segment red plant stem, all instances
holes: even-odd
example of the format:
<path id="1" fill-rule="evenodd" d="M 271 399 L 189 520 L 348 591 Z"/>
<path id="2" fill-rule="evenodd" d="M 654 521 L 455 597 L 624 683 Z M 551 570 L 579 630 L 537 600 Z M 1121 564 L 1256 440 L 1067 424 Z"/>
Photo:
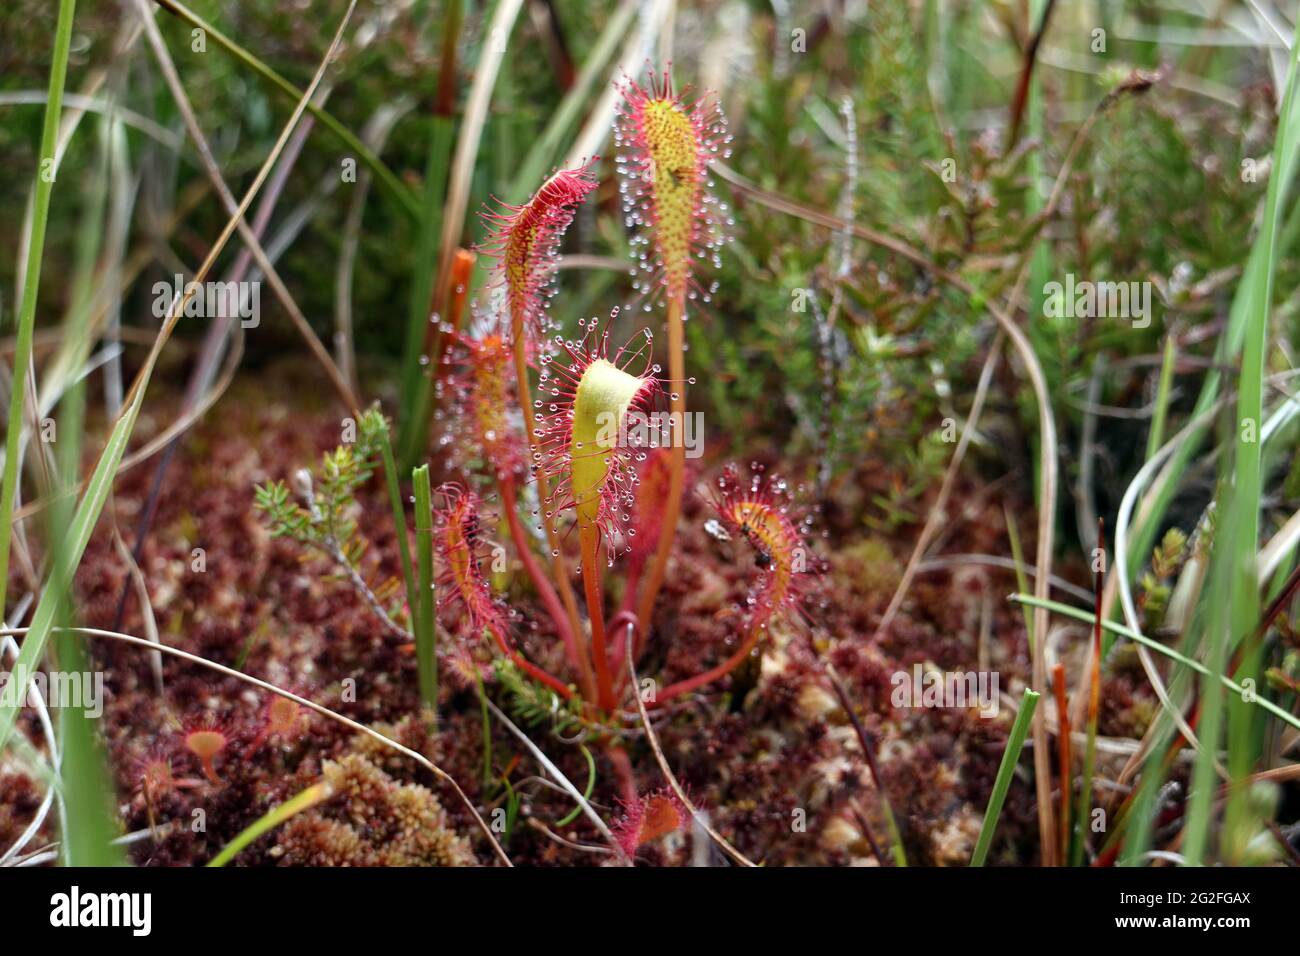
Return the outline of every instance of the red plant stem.
<path id="1" fill-rule="evenodd" d="M 270 735 L 270 726 L 268 724 L 259 731 L 243 752 L 243 759 L 247 760 L 253 756 L 267 741 Z"/>
<path id="2" fill-rule="evenodd" d="M 680 436 L 674 434 L 669 476 L 669 486 L 658 543 L 646 585 L 639 602 L 637 616 L 641 623 L 639 639 L 642 644 L 648 637 L 653 610 L 663 579 L 675 536 L 683 494 L 685 461 L 685 448 Z M 670 295 L 666 320 L 668 339 L 670 386 L 672 390 L 671 409 L 674 421 L 685 423 L 685 378 L 683 317 L 684 313 L 684 291 Z"/>
<path id="3" fill-rule="evenodd" d="M 623 802 L 630 805 L 636 801 L 638 796 L 635 778 L 630 759 L 625 749 L 619 744 L 611 743 L 607 750 L 607 754 L 618 776 Z"/>
<path id="4" fill-rule="evenodd" d="M 615 667 L 626 671 L 629 649 L 635 654 L 639 652 L 639 644 L 638 621 L 633 612 L 627 609 L 625 601 L 622 609 L 607 622 L 607 630 L 615 634 L 614 658 L 616 662 Z M 631 677 L 626 673 L 615 673 L 615 687 L 620 692 L 628 683 Z M 628 587 L 632 586 L 632 571 L 629 570 Z"/>
<path id="5" fill-rule="evenodd" d="M 618 614 L 608 623 L 611 630 L 619 626 L 616 622 L 626 619 L 631 625 L 632 633 L 620 640 L 616 648 L 616 686 L 620 689 L 627 685 L 630 678 L 625 672 L 628 652 L 634 662 L 639 659 L 643 651 L 645 642 L 645 632 L 635 612 L 637 594 L 645 566 L 645 559 L 629 561 L 624 578 L 624 590 Z"/>
<path id="6" fill-rule="evenodd" d="M 640 626 L 640 621 L 635 612 L 636 600 L 646 563 L 642 560 L 630 563 L 625 576 L 625 589 L 619 612 L 637 620 L 637 624 L 634 635 L 628 639 L 634 661 L 639 659 L 644 648 L 646 636 L 645 629 Z M 625 682 L 627 677 L 620 675 Z M 620 668 L 624 662 L 620 661 Z"/>
<path id="7" fill-rule="evenodd" d="M 551 521 L 542 514 L 543 527 L 551 553 L 551 566 L 569 621 L 571 632 L 579 646 L 582 660 L 586 658 L 585 635 L 558 537 Z M 535 440 L 535 417 L 533 411 L 528 373 L 524 329 L 524 316 L 518 315 L 512 319 L 512 336 L 517 385 L 517 397 L 522 413 L 525 430 L 525 437 L 531 453 Z M 538 476 L 539 507 L 544 511 L 551 496 L 549 482 L 544 476 Z"/>
<path id="8" fill-rule="evenodd" d="M 596 675 L 598 702 L 600 708 L 608 712 L 613 710 L 615 701 L 611 678 L 603 615 L 599 557 L 600 531 L 593 522 L 581 521 L 579 527 L 583 581 L 592 633 L 592 654 Z"/>
<path id="9" fill-rule="evenodd" d="M 749 655 L 764 632 L 763 626 L 756 622 L 751 627 L 750 632 L 741 646 L 730 658 L 711 669 L 689 678 L 670 685 L 657 693 L 653 704 L 658 706 L 671 699 L 708 684 L 724 676 L 741 664 Z"/>
<path id="10" fill-rule="evenodd" d="M 544 574 L 530 546 L 516 510 L 516 486 L 512 477 L 502 477 L 497 481 L 509 530 L 526 572 L 534 584 L 565 645 L 567 654 L 579 677 L 579 684 L 585 697 L 589 699 L 594 685 L 589 661 L 581 652 L 567 616 L 553 587 Z"/>
<path id="11" fill-rule="evenodd" d="M 1052 674 L 1058 718 L 1058 750 L 1061 796 L 1061 818 L 1059 824 L 1061 851 L 1061 859 L 1067 858 L 1069 852 L 1072 781 L 1072 760 L 1069 716 L 1066 695 L 1065 674 L 1064 665 L 1058 662 L 1053 668 Z"/>
<path id="12" fill-rule="evenodd" d="M 1102 565 L 1094 572 L 1094 620 L 1087 714 L 1086 741 L 1083 762 L 1083 774 L 1076 818 L 1078 822 L 1077 842 L 1073 845 L 1071 862 L 1077 867 L 1082 861 L 1087 821 L 1092 808 L 1096 743 L 1100 704 L 1100 664 L 1102 652 L 1103 596 L 1105 575 L 1104 564 L 1104 519 L 1098 518 L 1098 547 L 1102 553 Z"/>
<path id="13" fill-rule="evenodd" d="M 205 758 L 200 758 L 200 763 L 203 773 L 210 783 L 217 786 L 221 786 L 221 780 L 215 770 L 213 759 L 210 756 Z"/>
<path id="14" fill-rule="evenodd" d="M 500 649 L 519 667 L 535 679 L 549 687 L 566 699 L 572 698 L 573 694 L 572 690 L 560 680 L 541 668 L 527 660 L 517 649 L 513 647 L 502 632 L 493 626 L 490 630 Z"/>

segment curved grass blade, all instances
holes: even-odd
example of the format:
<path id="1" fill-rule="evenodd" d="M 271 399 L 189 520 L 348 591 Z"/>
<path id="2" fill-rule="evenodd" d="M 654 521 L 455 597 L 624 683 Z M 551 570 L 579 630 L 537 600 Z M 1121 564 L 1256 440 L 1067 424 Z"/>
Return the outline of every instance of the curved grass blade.
<path id="1" fill-rule="evenodd" d="M 332 796 L 332 790 L 325 781 L 321 780 L 305 789 L 290 799 L 274 807 L 231 840 L 206 866 L 219 869 L 230 862 L 244 849 L 261 836 L 286 822 L 295 815 L 309 809 Z"/>
<path id="2" fill-rule="evenodd" d="M 1104 621 L 1102 626 L 1113 633 L 1130 639 L 1177 662 L 1203 676 L 1217 677 L 1224 687 L 1241 697 L 1250 697 L 1239 684 L 1222 674 L 1215 675 L 1209 668 L 1171 648 L 1116 622 Z M 1095 616 L 1093 612 L 1050 600 L 1044 601 L 1028 594 L 1018 593 L 1009 596 L 1009 600 L 1044 608 L 1049 611 L 1085 622 L 1092 622 Z M 1253 696 L 1253 703 L 1300 731 L 1300 719 L 1269 700 L 1257 694 Z"/>
<path id="3" fill-rule="evenodd" d="M 53 168 L 68 62 L 76 0 L 60 0 L 46 108 L 40 148 L 41 166 L 34 191 L 34 209 L 18 325 L 7 427 L 3 481 L 0 491 L 0 613 L 5 609 L 3 592 L 7 585 L 13 522 L 13 509 L 19 477 L 18 473 L 28 370 L 31 362 L 37 297 L 42 265 L 44 241 L 54 180 Z M 3 747 L 4 733 L 0 731 L 0 751 Z"/>

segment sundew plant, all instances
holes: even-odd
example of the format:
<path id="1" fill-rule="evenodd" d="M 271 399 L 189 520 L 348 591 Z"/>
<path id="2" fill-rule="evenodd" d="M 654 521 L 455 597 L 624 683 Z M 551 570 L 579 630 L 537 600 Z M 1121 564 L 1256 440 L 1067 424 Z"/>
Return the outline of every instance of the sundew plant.
<path id="1" fill-rule="evenodd" d="M 195 866 L 1294 867 L 1300 864 L 1300 408 L 1297 391 L 1296 8 L 1272 1 L 1202 3 L 658 0 L 303 0 L 10 0 L 0 12 L 0 399 L 6 404 L 0 515 L 0 866 Z"/>

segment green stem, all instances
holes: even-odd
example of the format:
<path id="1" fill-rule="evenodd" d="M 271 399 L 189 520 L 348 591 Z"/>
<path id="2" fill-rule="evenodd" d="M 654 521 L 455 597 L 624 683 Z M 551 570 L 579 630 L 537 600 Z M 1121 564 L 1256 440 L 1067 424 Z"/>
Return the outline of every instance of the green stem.
<path id="1" fill-rule="evenodd" d="M 1230 523 L 1232 533 L 1216 538 L 1215 556 L 1220 573 L 1231 575 L 1228 594 L 1230 630 L 1212 626 L 1208 631 L 1207 659 L 1220 664 L 1228 659 L 1230 648 L 1238 648 L 1241 675 L 1248 685 L 1255 684 L 1261 659 L 1261 636 L 1256 633 L 1260 610 L 1256 562 L 1263 483 L 1261 441 L 1265 369 L 1269 326 L 1279 249 L 1278 224 L 1284 189 L 1280 167 L 1270 174 L 1259 241 L 1264 245 L 1264 265 L 1247 319 L 1239 379 L 1235 461 L 1228 508 L 1222 512 Z M 1254 712 L 1238 699 L 1228 703 L 1228 772 L 1236 784 L 1249 774 L 1259 748 Z M 1205 730 L 1193 774 L 1193 800 L 1206 801 L 1215 776 L 1218 733 L 1218 708 L 1224 703 L 1217 688 L 1204 687 L 1202 713 Z M 1289 54 L 1285 91 L 1280 101 L 1274 158 L 1290 154 L 1296 137 L 1291 121 L 1296 99 L 1297 68 L 1300 63 L 1300 25 L 1298 21 Z M 1232 786 L 1227 797 L 1224 850 L 1232 863 L 1249 838 L 1245 786 Z M 1189 865 L 1198 865 L 1208 839 L 1208 827 L 1188 834 L 1184 852 Z"/>
<path id="2" fill-rule="evenodd" d="M 398 430 L 398 447 L 404 463 L 412 463 L 419 455 L 427 435 L 432 378 L 440 372 L 434 364 L 439 356 L 441 335 L 440 328 L 434 332 L 439 348 L 430 348 L 428 332 L 433 310 L 442 310 L 445 303 L 433 301 L 438 280 L 437 265 L 447 173 L 455 132 L 455 122 L 451 116 L 436 115 L 431 119 L 432 127 L 425 172 L 424 193 L 411 280 L 411 297 L 408 304 L 407 328 L 401 369 L 401 393 L 405 412 Z M 427 357 L 427 366 L 421 363 L 421 356 Z M 447 316 L 437 315 L 440 324 Z"/>
<path id="3" fill-rule="evenodd" d="M 596 780 L 596 767 L 594 759 L 588 748 L 580 742 L 579 746 L 588 765 L 588 778 L 584 798 L 589 801 L 593 793 Z M 571 812 L 562 819 L 556 822 L 556 827 L 564 827 L 573 822 L 583 811 L 582 805 L 578 804 Z"/>
<path id="4" fill-rule="evenodd" d="M 1177 354 L 1176 340 L 1173 334 L 1168 334 L 1166 338 L 1157 390 L 1151 427 L 1149 432 L 1145 459 L 1149 461 L 1163 445 L 1168 410 L 1171 400 L 1173 372 Z"/>
<path id="5" fill-rule="evenodd" d="M 408 612 L 413 622 L 416 604 L 419 595 L 410 550 L 407 521 L 388 427 L 386 421 L 378 434 L 388 493 L 394 520 L 400 560 L 407 594 Z"/>
<path id="6" fill-rule="evenodd" d="M 412 267 L 411 296 L 408 306 L 407 331 L 402 360 L 400 391 L 406 413 L 399 424 L 398 445 L 404 468 L 413 465 L 426 437 L 428 419 L 426 408 L 429 398 L 420 362 L 420 355 L 428 353 L 430 363 L 437 362 L 439 350 L 427 351 L 428 329 L 436 278 L 436 262 L 447 184 L 447 176 L 456 126 L 454 112 L 457 95 L 457 53 L 463 20 L 463 0 L 451 0 L 443 12 L 443 31 L 438 80 L 425 168 L 423 196 L 417 219 L 416 253 Z M 437 367 L 431 367 L 428 373 L 437 375 Z"/>
<path id="7" fill-rule="evenodd" d="M 429 467 L 425 463 L 412 472 L 417 546 L 417 597 L 412 611 L 421 698 L 433 713 L 433 722 L 436 727 L 438 672 L 436 648 L 436 625 L 434 607 L 432 506 Z"/>

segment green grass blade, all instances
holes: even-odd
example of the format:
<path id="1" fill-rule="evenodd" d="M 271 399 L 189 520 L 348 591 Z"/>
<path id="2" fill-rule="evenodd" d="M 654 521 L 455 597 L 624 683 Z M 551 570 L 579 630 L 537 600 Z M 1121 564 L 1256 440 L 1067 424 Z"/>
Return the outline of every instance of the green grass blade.
<path id="1" fill-rule="evenodd" d="M 108 442 L 92 475 L 64 540 L 65 546 L 58 555 L 54 581 L 71 579 L 72 571 L 80 561 L 110 491 L 115 473 L 124 453 L 143 401 L 144 389 L 137 389 L 134 397 L 110 435 Z M 38 604 L 12 673 L 28 678 L 35 672 L 63 603 L 58 588 L 46 587 Z M 0 753 L 4 750 L 15 724 L 22 701 L 10 701 L 7 694 L 0 702 Z"/>
<path id="2" fill-rule="evenodd" d="M 427 401 L 420 384 L 439 371 L 431 365 L 435 358 L 428 354 L 426 343 L 437 276 L 437 262 L 446 189 L 446 178 L 455 132 L 455 121 L 449 116 L 434 116 L 426 167 L 422 217 L 419 225 L 411 276 L 411 287 L 401 373 L 401 389 L 403 412 L 398 427 L 398 448 L 404 467 L 409 467 L 420 455 L 424 434 L 420 426 L 429 420 L 419 405 Z"/>
<path id="3" fill-rule="evenodd" d="M 1172 388 L 1173 371 L 1177 354 L 1176 340 L 1172 334 L 1167 334 L 1166 338 L 1154 407 L 1152 422 L 1148 435 L 1145 459 L 1148 460 L 1156 454 L 1165 441 L 1165 433 Z"/>
<path id="4" fill-rule="evenodd" d="M 1217 401 L 1223 376 L 1221 369 L 1234 364 L 1237 354 L 1241 351 L 1249 318 L 1255 312 L 1257 299 L 1264 282 L 1262 273 L 1267 269 L 1275 251 L 1275 243 L 1261 232 L 1254 241 L 1229 311 L 1228 325 L 1216 348 L 1214 364 L 1205 376 L 1197 401 L 1188 418 L 1195 419 L 1209 411 Z M 1290 108 L 1280 119 L 1278 142 L 1268 188 L 1277 190 L 1276 208 L 1284 207 L 1300 158 L 1300 112 Z M 1128 554 L 1130 566 L 1137 569 L 1149 553 L 1163 527 L 1163 518 L 1179 489 L 1178 483 L 1172 481 L 1160 489 L 1151 504 L 1146 522 L 1134 530 Z M 1172 455 L 1170 473 L 1182 474 L 1200 449 L 1206 428 L 1198 428 Z M 1285 241 L 1279 251 L 1284 251 L 1300 233 L 1300 204 L 1291 209 L 1283 234 Z"/>
<path id="5" fill-rule="evenodd" d="M 1158 727 L 1153 745 L 1147 755 L 1138 791 L 1124 822 L 1124 842 L 1122 851 L 1117 862 L 1121 866 L 1131 867 L 1141 865 L 1151 844 L 1155 830 L 1158 802 L 1165 778 L 1158 770 L 1164 766 L 1167 753 L 1177 731 L 1172 720 L 1163 720 Z"/>
<path id="6" fill-rule="evenodd" d="M 434 281 L 434 309 L 441 311 L 447 308 L 451 294 L 451 269 L 457 248 L 465 231 L 469 197 L 478 164 L 479 148 L 507 44 L 522 6 L 522 0 L 497 0 L 481 43 L 475 71 L 449 169 L 441 220 L 438 261 Z M 441 324 L 434 328 L 426 371 L 416 366 L 417 375 L 410 377 L 411 362 L 423 354 L 423 326 L 428 324 L 421 321 L 420 349 L 404 357 L 405 366 L 403 399 L 406 413 L 399 427 L 398 457 L 404 468 L 418 460 L 425 442 L 435 399 L 434 382 L 439 373 L 437 364 L 443 337 Z M 413 344 L 408 332 L 408 346 Z"/>
<path id="7" fill-rule="evenodd" d="M 66 810 L 66 827 L 63 833 L 62 858 L 66 866 L 85 867 L 125 866 L 127 862 L 124 851 L 112 842 L 119 834 L 116 824 L 115 794 L 104 751 L 97 738 L 94 723 L 82 707 L 61 707 L 58 725 L 62 759 L 60 770 Z M 85 680 L 92 671 L 85 650 L 74 636 L 63 634 L 57 642 L 59 669 L 69 674 L 80 674 Z"/>
<path id="8" fill-rule="evenodd" d="M 1025 742 L 1040 695 L 1032 690 L 1026 688 L 1018 713 L 1011 729 L 970 863 L 971 867 L 982 867 L 986 859 L 1009 786 Z"/>
<path id="9" fill-rule="evenodd" d="M 415 408 L 423 369 L 419 358 L 425 354 L 431 305 L 437 277 L 438 242 L 442 227 L 442 212 L 446 197 L 448 173 L 456 129 L 454 107 L 456 99 L 457 53 L 462 31 L 463 3 L 453 0 L 443 16 L 443 37 L 437 96 L 431 126 L 424 176 L 424 187 L 411 274 L 406 333 L 402 361 L 400 388 L 405 414 L 400 418 L 397 445 L 404 470 L 413 466 L 418 454 L 417 428 L 423 415 Z"/>
<path id="10" fill-rule="evenodd" d="M 1113 633 L 1142 644 L 1148 648 L 1173 660 L 1203 676 L 1217 676 L 1222 685 L 1240 697 L 1248 697 L 1242 687 L 1224 674 L 1215 675 L 1209 668 L 1171 648 L 1116 622 L 1106 620 L 1102 626 Z M 1029 594 L 1018 593 L 1009 596 L 1009 600 L 1028 604 L 1085 622 L 1091 622 L 1095 616 L 1094 611 L 1081 609 L 1052 600 L 1041 600 Z M 1253 697 L 1252 703 L 1300 731 L 1300 719 L 1269 700 L 1257 694 Z"/>
<path id="11" fill-rule="evenodd" d="M 1221 528 L 1215 544 L 1217 570 L 1231 581 L 1210 590 L 1206 618 L 1216 623 L 1209 628 L 1207 657 L 1215 671 L 1226 665 L 1231 649 L 1241 648 L 1240 679 L 1252 686 L 1258 682 L 1262 643 L 1255 634 L 1261 607 L 1256 565 L 1263 480 L 1261 441 L 1269 321 L 1277 268 L 1279 215 L 1285 187 L 1280 169 L 1269 177 L 1262 225 L 1258 240 L 1263 249 L 1263 266 L 1253 278 L 1254 288 L 1246 321 L 1235 423 L 1237 436 L 1232 482 L 1220 485 L 1231 490 L 1228 506 L 1223 511 L 1229 529 Z M 1249 775 L 1258 751 L 1254 710 L 1239 698 L 1228 704 L 1228 767 L 1234 783 Z M 1288 60 L 1286 85 L 1280 106 L 1274 157 L 1292 154 L 1297 132 L 1291 127 L 1296 97 L 1297 66 L 1300 61 L 1300 26 L 1298 22 Z M 1193 810 L 1211 810 L 1209 791 L 1214 781 L 1217 737 L 1212 736 L 1199 750 L 1194 773 Z M 1228 795 L 1225 830 L 1228 844 L 1223 849 L 1231 859 L 1244 845 L 1243 826 L 1247 812 L 1245 787 L 1232 786 Z M 1198 864 L 1207 848 L 1208 820 L 1195 819 L 1205 830 L 1190 830 L 1185 854 L 1189 864 Z M 1207 683 L 1203 689 L 1202 720 L 1208 722 L 1222 703 L 1222 690 Z M 1222 615 L 1215 606 L 1216 598 L 1229 604 L 1229 611 Z"/>
<path id="12" fill-rule="evenodd" d="M 421 698 L 434 714 L 436 720 L 438 680 L 438 666 L 436 648 L 436 626 L 434 600 L 432 505 L 428 464 L 415 468 L 412 475 L 415 504 L 417 578 L 418 598 L 412 610 Z"/>
<path id="13" fill-rule="evenodd" d="M 408 614 L 413 618 L 419 593 L 417 587 L 408 538 L 408 527 L 388 425 L 385 420 L 382 428 L 377 430 L 390 505 L 392 510 L 401 566 L 407 594 Z"/>
<path id="14" fill-rule="evenodd" d="M 318 781 L 283 803 L 273 808 L 238 834 L 206 866 L 214 868 L 223 867 L 230 862 L 245 848 L 261 836 L 281 825 L 297 814 L 313 807 L 331 796 L 331 791 L 325 781 Z"/>
<path id="15" fill-rule="evenodd" d="M 1202 865 L 1209 849 L 1212 832 L 1211 818 L 1217 794 L 1217 766 L 1225 707 L 1223 687 L 1209 679 L 1202 685 L 1197 732 L 1199 743 L 1192 774 L 1184 824 L 1183 856 L 1188 866 Z M 1225 665 L 1232 604 L 1231 574 L 1219 561 L 1211 566 L 1211 589 L 1206 606 L 1207 624 L 1206 658 L 1210 672 L 1221 673 Z M 1219 541 L 1230 544 L 1242 530 L 1229 526 L 1218 528 Z M 1257 588 L 1252 560 L 1250 567 L 1252 589 Z"/>
<path id="16" fill-rule="evenodd" d="M 31 232 L 18 323 L 6 439 L 3 478 L 0 488 L 0 612 L 5 609 L 13 519 L 13 509 L 19 478 L 20 451 L 26 392 L 24 385 L 31 360 L 36 308 L 42 266 L 44 242 L 54 181 L 53 166 L 67 70 L 76 0 L 60 0 L 46 107 L 39 156 L 41 165 L 37 172 Z M 4 734 L 0 733 L 0 751 L 3 747 Z"/>
<path id="17" fill-rule="evenodd" d="M 1022 543 L 1018 531 L 1018 526 L 1011 508 L 1005 508 L 1004 512 L 1010 546 L 1015 567 L 1017 585 L 1021 592 L 1030 592 L 1031 586 L 1025 568 Z M 1027 604 L 1022 609 L 1027 634 L 1033 634 L 1032 612 Z"/>
<path id="18" fill-rule="evenodd" d="M 56 641 L 57 670 L 79 682 L 82 700 L 60 708 L 58 722 L 62 761 L 59 768 L 65 808 L 62 847 L 63 862 L 70 866 L 125 866 L 125 852 L 112 842 L 118 833 L 114 803 L 115 788 L 88 709 L 95 702 L 92 695 L 97 688 L 89 656 L 76 637 L 63 633 Z M 87 206 L 79 221 L 72 303 L 64 322 L 64 336 L 73 363 L 60 407 L 57 458 L 59 480 L 63 488 L 75 488 L 80 467 L 85 414 L 86 385 L 78 373 L 94 339 L 90 332 L 90 290 L 102 234 L 108 175 L 109 121 L 104 122 L 98 166 L 87 190 Z M 47 540 L 54 543 L 55 567 L 65 570 L 72 566 L 57 557 L 62 550 L 61 530 L 69 525 L 74 497 L 60 496 L 48 513 Z M 65 617 L 71 617 L 70 578 L 60 576 L 52 582 Z"/>

